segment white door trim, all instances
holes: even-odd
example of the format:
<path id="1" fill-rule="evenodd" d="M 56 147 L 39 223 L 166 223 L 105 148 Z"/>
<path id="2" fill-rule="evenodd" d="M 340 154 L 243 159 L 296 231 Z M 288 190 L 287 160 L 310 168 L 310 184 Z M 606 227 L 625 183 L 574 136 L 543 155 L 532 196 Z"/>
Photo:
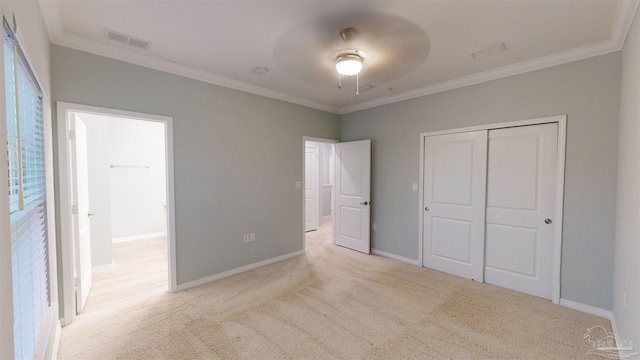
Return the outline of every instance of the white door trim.
<path id="1" fill-rule="evenodd" d="M 419 247 L 418 256 L 419 260 L 418 263 L 424 266 L 423 257 L 423 232 L 424 228 L 423 219 L 424 197 L 424 161 L 425 137 L 430 136 L 482 130 L 487 130 L 550 123 L 558 123 L 558 146 L 556 180 L 555 218 L 554 223 L 553 255 L 552 276 L 552 290 L 551 299 L 554 304 L 559 304 L 560 300 L 560 273 L 562 241 L 563 213 L 564 187 L 565 154 L 566 148 L 566 127 L 567 115 L 560 115 L 548 117 L 491 124 L 468 127 L 420 133 L 420 155 L 419 192 L 419 235 L 418 239 Z"/>
<path id="2" fill-rule="evenodd" d="M 305 200 L 305 231 L 311 231 L 311 229 L 307 229 L 307 220 L 306 216 L 307 204 L 306 199 L 309 198 L 308 194 L 312 194 L 315 198 L 313 202 L 315 203 L 315 219 L 311 220 L 316 224 L 311 223 L 313 230 L 317 230 L 322 224 L 321 217 L 322 219 L 321 206 L 321 195 L 320 193 L 321 189 L 320 159 L 322 152 L 320 143 L 310 142 L 306 144 L 305 151 L 305 174 L 304 183 L 305 187 L 303 187 Z M 311 166 L 315 176 L 311 176 L 312 179 L 315 178 L 315 188 L 311 191 L 308 192 L 306 180 L 307 180 L 307 170 L 306 166 L 310 164 L 307 163 L 307 155 L 309 151 L 314 152 L 315 161 Z"/>
<path id="3" fill-rule="evenodd" d="M 303 136 L 302 147 L 302 177 L 300 193 L 301 200 L 302 206 L 302 230 L 301 236 L 302 242 L 302 248 L 304 252 L 306 250 L 305 239 L 305 221 L 306 217 L 305 210 L 305 201 L 304 190 L 306 187 L 305 180 L 306 158 L 305 160 L 306 142 L 308 141 L 322 143 L 335 144 L 340 141 L 333 139 L 313 137 L 307 136 Z M 336 195 L 332 192 L 332 201 L 334 201 L 333 197 Z M 332 240 L 335 241 L 335 238 Z"/>
<path id="4" fill-rule="evenodd" d="M 169 279 L 168 285 L 170 293 L 177 291 L 176 260 L 175 207 L 173 153 L 173 118 L 171 117 L 133 112 L 92 106 L 62 102 L 56 102 L 57 108 L 58 168 L 60 214 L 61 254 L 61 267 L 63 283 L 62 295 L 63 307 L 62 322 L 64 326 L 71 324 L 75 320 L 74 269 L 72 234 L 72 226 L 70 191 L 71 184 L 69 170 L 70 169 L 68 144 L 69 124 L 68 118 L 70 113 L 77 112 L 134 119 L 164 123 L 166 128 L 165 137 L 166 153 L 167 218 L 168 275 Z"/>

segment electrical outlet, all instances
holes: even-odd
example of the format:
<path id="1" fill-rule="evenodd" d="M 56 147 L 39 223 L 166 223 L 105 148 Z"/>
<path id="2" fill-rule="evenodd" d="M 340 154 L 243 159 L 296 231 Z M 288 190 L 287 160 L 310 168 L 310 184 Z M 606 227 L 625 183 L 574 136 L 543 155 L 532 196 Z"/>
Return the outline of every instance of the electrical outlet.
<path id="1" fill-rule="evenodd" d="M 251 233 L 250 236 L 250 242 L 254 242 L 256 239 L 255 233 Z"/>
<path id="2" fill-rule="evenodd" d="M 250 237 L 249 234 L 244 234 L 243 237 L 243 241 L 244 243 L 248 243 L 250 241 Z"/>

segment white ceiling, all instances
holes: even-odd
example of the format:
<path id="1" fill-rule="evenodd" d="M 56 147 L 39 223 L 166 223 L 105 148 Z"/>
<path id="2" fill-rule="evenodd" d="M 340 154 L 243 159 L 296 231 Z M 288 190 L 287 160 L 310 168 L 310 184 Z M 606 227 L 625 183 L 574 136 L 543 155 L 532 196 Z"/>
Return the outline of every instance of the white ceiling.
<path id="1" fill-rule="evenodd" d="M 40 6 L 53 43 L 106 56 L 245 91 L 338 113 L 349 112 L 606 53 L 620 50 L 638 4 L 630 0 L 520 0 L 424 1 L 300 0 L 208 1 L 182 0 L 162 1 L 148 0 L 98 1 L 40 0 Z M 372 84 L 374 89 L 355 95 L 355 79 L 343 79 L 343 88 L 339 91 L 332 53 L 350 47 L 340 40 L 340 29 L 354 25 L 360 32 L 355 45 L 368 53 L 360 79 L 360 86 Z M 107 40 L 104 36 L 105 28 L 151 42 L 150 50 L 141 50 Z M 508 51 L 475 60 L 470 53 L 500 42 L 506 43 Z M 268 74 L 255 75 L 248 71 L 258 66 L 269 68 Z"/>

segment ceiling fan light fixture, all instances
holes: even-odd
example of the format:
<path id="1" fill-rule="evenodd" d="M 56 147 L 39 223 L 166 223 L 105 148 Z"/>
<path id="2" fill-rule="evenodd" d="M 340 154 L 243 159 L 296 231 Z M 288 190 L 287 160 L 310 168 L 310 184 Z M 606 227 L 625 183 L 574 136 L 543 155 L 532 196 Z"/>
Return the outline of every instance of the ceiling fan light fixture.
<path id="1" fill-rule="evenodd" d="M 359 55 L 351 54 L 348 54 L 337 57 L 336 68 L 339 74 L 346 76 L 350 76 L 357 75 L 362 69 L 363 64 L 362 63 L 363 59 Z"/>

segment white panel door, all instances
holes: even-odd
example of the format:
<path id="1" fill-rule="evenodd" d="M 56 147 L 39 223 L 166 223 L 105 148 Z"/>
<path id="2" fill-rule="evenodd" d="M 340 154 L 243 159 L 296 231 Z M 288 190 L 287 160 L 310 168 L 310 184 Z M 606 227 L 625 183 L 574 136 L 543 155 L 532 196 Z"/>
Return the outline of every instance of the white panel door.
<path id="1" fill-rule="evenodd" d="M 92 282 L 91 263 L 89 194 L 88 175 L 87 138 L 86 126 L 83 121 L 76 117 L 72 117 L 71 122 L 71 129 L 75 135 L 75 139 L 70 140 L 71 148 L 70 154 L 73 173 L 73 198 L 74 250 L 76 297 L 76 312 L 80 313 L 84 307 L 89 294 Z"/>
<path id="2" fill-rule="evenodd" d="M 423 250 L 423 266 L 483 282 L 485 194 L 486 190 L 487 130 L 425 137 L 424 171 Z"/>
<path id="3" fill-rule="evenodd" d="M 336 156 L 335 185 L 335 204 L 334 237 L 337 245 L 342 246 L 368 254 L 370 253 L 370 187 L 371 155 L 371 140 L 363 140 L 354 142 L 338 143 L 335 147 Z"/>
<path id="4" fill-rule="evenodd" d="M 553 217 L 555 209 L 555 188 L 557 153 L 557 123 L 490 130 L 489 136 L 485 254 L 485 281 L 494 284 L 548 299 L 551 298 L 551 280 L 553 249 Z"/>
<path id="5" fill-rule="evenodd" d="M 316 230 L 319 225 L 319 146 L 309 144 L 305 146 L 305 227 L 305 231 L 309 231 Z"/>

